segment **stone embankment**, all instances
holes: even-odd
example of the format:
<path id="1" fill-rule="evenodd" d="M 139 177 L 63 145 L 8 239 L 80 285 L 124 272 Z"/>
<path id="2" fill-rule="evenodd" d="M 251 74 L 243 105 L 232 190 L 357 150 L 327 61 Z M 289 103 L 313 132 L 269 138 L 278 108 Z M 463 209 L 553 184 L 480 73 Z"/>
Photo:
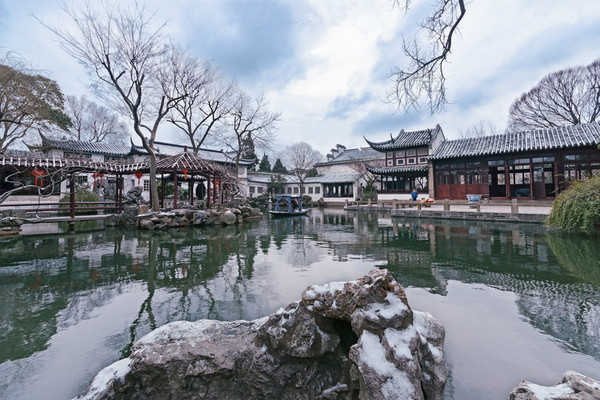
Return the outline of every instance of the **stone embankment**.
<path id="1" fill-rule="evenodd" d="M 312 286 L 303 292 L 301 300 L 260 320 L 224 322 L 208 320 L 174 322 L 161 327 L 142 338 L 134 345 L 130 356 L 107 367 L 96 376 L 88 389 L 77 399 L 127 399 L 134 398 L 157 399 L 363 399 L 442 399 L 447 375 L 443 354 L 444 329 L 440 322 L 428 314 L 412 310 L 408 304 L 404 290 L 387 270 L 376 269 L 357 281 L 332 283 L 321 286 Z"/>
<path id="2" fill-rule="evenodd" d="M 106 223 L 110 226 L 135 226 L 145 230 L 158 230 L 178 227 L 195 226 L 226 225 L 231 225 L 242 222 L 248 219 L 258 219 L 263 215 L 259 210 L 248 206 L 241 206 L 238 208 L 231 208 L 220 210 L 177 209 L 169 211 L 138 213 L 138 208 L 134 207 L 126 208 L 121 214 L 109 217 Z"/>
<path id="3" fill-rule="evenodd" d="M 22 225 L 24 221 L 21 219 L 13 217 L 5 217 L 0 219 L 0 236 L 7 235 L 12 235 L 19 234 Z"/>
<path id="4" fill-rule="evenodd" d="M 523 381 L 510 393 L 509 400 L 600 400 L 600 381 L 595 380 L 573 371 L 568 371 L 564 374 L 560 383 L 554 386 L 547 387 L 534 384 L 534 383 Z"/>

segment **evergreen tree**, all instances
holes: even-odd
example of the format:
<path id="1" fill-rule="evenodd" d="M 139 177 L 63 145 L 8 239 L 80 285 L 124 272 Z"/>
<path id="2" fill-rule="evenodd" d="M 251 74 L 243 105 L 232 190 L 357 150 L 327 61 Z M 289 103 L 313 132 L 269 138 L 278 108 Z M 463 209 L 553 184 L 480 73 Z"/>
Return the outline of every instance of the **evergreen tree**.
<path id="1" fill-rule="evenodd" d="M 265 154 L 264 154 L 261 160 L 259 167 L 259 171 L 264 172 L 271 172 L 271 167 L 270 162 L 267 155 Z"/>
<path id="2" fill-rule="evenodd" d="M 279 157 L 277 159 L 274 165 L 273 164 L 272 172 L 276 173 L 280 173 L 287 174 L 288 172 L 284 165 L 282 163 Z"/>

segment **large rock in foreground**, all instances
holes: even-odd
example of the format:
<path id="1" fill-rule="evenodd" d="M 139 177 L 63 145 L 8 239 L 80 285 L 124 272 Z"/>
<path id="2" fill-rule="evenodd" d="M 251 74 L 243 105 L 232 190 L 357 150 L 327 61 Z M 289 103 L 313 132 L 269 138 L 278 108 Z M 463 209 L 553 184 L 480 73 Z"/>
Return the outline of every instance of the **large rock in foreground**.
<path id="1" fill-rule="evenodd" d="M 563 376 L 562 381 L 557 385 L 550 387 L 546 387 L 523 381 L 510 393 L 509 400 L 600 400 L 600 382 L 573 371 L 567 371 Z"/>
<path id="2" fill-rule="evenodd" d="M 442 399 L 446 376 L 443 354 L 444 329 L 440 322 L 427 314 L 411 310 L 402 287 L 396 282 L 388 271 L 376 269 L 356 281 L 309 287 L 302 295 L 302 300 L 292 304 L 268 317 L 253 321 L 222 322 L 207 320 L 171 323 L 153 331 L 135 344 L 130 357 L 119 361 L 101 371 L 80 399 L 376 399 Z"/>

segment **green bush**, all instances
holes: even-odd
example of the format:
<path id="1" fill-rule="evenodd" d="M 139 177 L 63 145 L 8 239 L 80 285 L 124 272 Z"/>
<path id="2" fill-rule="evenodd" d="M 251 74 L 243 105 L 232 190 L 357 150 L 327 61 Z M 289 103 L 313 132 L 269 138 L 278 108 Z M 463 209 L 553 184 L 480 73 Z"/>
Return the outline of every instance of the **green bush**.
<path id="1" fill-rule="evenodd" d="M 587 234 L 596 234 L 600 233 L 600 176 L 588 179 L 576 181 L 565 191 L 559 194 L 553 203 L 552 209 L 547 221 L 548 225 L 552 227 L 571 232 L 575 232 Z"/>
<path id="2" fill-rule="evenodd" d="M 75 199 L 76 203 L 76 207 L 88 206 L 91 207 L 96 207 L 99 205 L 91 203 L 87 204 L 84 202 L 98 202 L 99 198 L 97 194 L 89 190 L 81 188 L 77 188 L 75 195 Z M 97 210 L 76 210 L 75 213 L 77 215 L 90 215 L 97 214 Z M 66 203 L 63 207 L 63 205 L 58 206 L 61 208 L 69 208 L 70 198 L 70 194 L 68 194 L 59 200 L 62 203 Z M 62 211 L 60 215 L 69 215 L 70 211 Z"/>

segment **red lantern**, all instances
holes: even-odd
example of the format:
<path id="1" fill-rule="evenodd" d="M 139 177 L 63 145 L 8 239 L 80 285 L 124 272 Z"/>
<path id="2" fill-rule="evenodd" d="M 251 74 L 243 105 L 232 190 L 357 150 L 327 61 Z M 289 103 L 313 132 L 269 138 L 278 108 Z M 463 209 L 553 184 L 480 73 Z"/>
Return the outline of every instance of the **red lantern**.
<path id="1" fill-rule="evenodd" d="M 141 172 L 137 172 L 134 174 L 135 176 L 138 180 L 138 186 L 140 186 L 140 180 L 143 175 L 143 173 Z"/>
<path id="2" fill-rule="evenodd" d="M 94 177 L 94 182 L 93 186 L 95 189 L 96 185 L 96 179 L 99 178 L 98 183 L 98 187 L 101 187 L 102 185 L 102 179 L 104 176 L 104 174 L 100 172 L 92 174 L 93 179 Z"/>
<path id="3" fill-rule="evenodd" d="M 40 185 L 43 189 L 44 185 L 43 178 L 48 175 L 44 170 L 40 169 L 34 169 L 31 174 L 35 176 L 35 185 L 38 185 L 38 178 L 40 181 Z"/>
<path id="4" fill-rule="evenodd" d="M 184 177 L 185 181 L 186 179 L 187 181 L 188 175 L 189 170 L 187 169 L 183 169 Z"/>

